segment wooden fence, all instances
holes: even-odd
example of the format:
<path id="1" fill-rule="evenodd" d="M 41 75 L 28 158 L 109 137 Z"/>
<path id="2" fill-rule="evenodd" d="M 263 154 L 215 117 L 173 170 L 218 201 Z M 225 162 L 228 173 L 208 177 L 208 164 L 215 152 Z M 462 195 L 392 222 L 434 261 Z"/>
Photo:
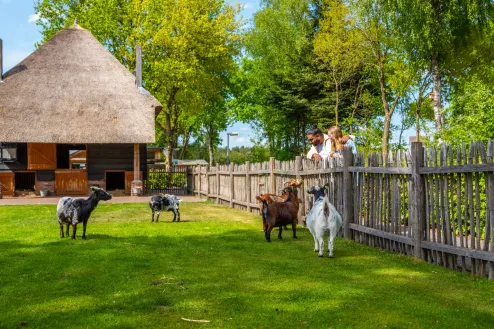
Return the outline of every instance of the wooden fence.
<path id="1" fill-rule="evenodd" d="M 383 160 L 379 154 L 371 154 L 364 158 L 362 154 L 353 155 L 349 150 L 345 150 L 343 159 L 331 159 L 318 163 L 299 157 L 292 161 L 280 162 L 271 157 L 270 162 L 251 164 L 209 167 L 197 166 L 193 173 L 193 194 L 236 208 L 259 213 L 259 205 L 254 197 L 267 192 L 279 194 L 284 182 L 292 178 L 302 178 L 305 186 L 299 190 L 300 206 L 299 223 L 304 224 L 305 217 L 313 203 L 312 196 L 306 193 L 308 186 L 330 184 L 329 195 L 331 201 L 344 218 L 343 237 L 371 246 L 418 257 L 435 264 L 458 270 L 467 271 L 494 279 L 494 144 L 489 141 L 486 149 L 482 142 L 471 143 L 468 148 L 460 147 L 454 150 L 444 144 L 440 150 L 423 148 L 422 143 L 412 143 L 411 151 L 391 153 Z"/>

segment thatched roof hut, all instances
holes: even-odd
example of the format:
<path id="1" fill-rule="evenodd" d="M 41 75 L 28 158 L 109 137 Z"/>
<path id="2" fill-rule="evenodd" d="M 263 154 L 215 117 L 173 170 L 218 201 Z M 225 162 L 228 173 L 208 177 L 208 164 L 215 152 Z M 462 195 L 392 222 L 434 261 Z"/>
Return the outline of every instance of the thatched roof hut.
<path id="1" fill-rule="evenodd" d="M 4 83 L 0 84 L 0 142 L 74 143 L 149 143 L 155 141 L 155 112 L 161 108 L 161 104 L 153 97 L 140 91 L 135 84 L 135 77 L 101 44 L 94 38 L 90 32 L 76 24 L 60 31 L 19 64 L 4 74 Z"/>

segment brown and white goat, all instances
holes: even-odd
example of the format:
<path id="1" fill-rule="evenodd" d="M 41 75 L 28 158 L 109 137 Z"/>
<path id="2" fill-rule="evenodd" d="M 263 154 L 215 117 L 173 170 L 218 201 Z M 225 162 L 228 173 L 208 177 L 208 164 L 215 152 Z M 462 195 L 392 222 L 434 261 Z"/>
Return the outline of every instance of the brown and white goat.
<path id="1" fill-rule="evenodd" d="M 298 179 L 292 179 L 289 181 L 284 183 L 283 185 L 289 185 L 283 189 L 281 195 L 269 194 L 263 194 L 255 198 L 259 201 L 261 217 L 262 216 L 263 204 L 264 199 L 268 205 L 273 202 L 282 202 L 287 200 L 290 191 L 294 192 L 295 197 L 292 201 L 299 205 L 298 193 L 297 187 L 298 189 L 303 183 L 303 181 Z M 266 231 L 266 224 L 263 216 L 263 230 Z M 286 227 L 285 225 L 285 229 L 287 229 Z"/>
<path id="2" fill-rule="evenodd" d="M 299 207 L 298 200 L 294 201 L 298 198 L 296 188 L 291 187 L 288 191 L 288 195 L 286 200 L 281 202 L 275 201 L 269 203 L 260 197 L 255 197 L 263 204 L 262 213 L 265 237 L 267 242 L 270 242 L 270 233 L 274 227 L 279 227 L 278 239 L 282 239 L 282 227 L 288 224 L 292 224 L 293 238 L 297 238 L 296 233 L 296 226 L 298 219 L 298 211 Z"/>

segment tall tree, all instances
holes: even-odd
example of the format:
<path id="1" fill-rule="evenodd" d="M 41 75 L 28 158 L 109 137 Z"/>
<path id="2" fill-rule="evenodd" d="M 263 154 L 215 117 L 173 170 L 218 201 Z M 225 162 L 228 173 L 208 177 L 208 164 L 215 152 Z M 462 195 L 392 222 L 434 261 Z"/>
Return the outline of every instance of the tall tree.
<path id="1" fill-rule="evenodd" d="M 397 44 L 395 30 L 388 20 L 387 15 L 383 12 L 382 7 L 377 1 L 371 0 L 352 0 L 351 4 L 353 8 L 353 12 L 356 16 L 356 27 L 361 34 L 365 45 L 372 55 L 367 64 L 373 66 L 379 80 L 379 86 L 383 112 L 384 116 L 384 123 L 382 139 L 382 154 L 384 160 L 387 157 L 391 130 L 391 120 L 400 100 L 406 93 L 411 83 L 410 69 L 407 65 L 405 56 Z"/>
<path id="2" fill-rule="evenodd" d="M 341 98 L 343 84 L 351 80 L 352 76 L 357 75 L 359 69 L 363 63 L 366 50 L 363 46 L 362 35 L 356 30 L 354 19 L 347 4 L 343 1 L 339 0 L 324 0 L 324 5 L 323 18 L 320 23 L 320 28 L 317 32 L 314 42 L 314 48 L 317 58 L 322 62 L 323 66 L 328 72 L 330 77 L 328 82 L 334 87 L 335 101 L 335 124 L 339 125 L 339 109 Z M 362 85 L 358 85 L 356 93 L 359 95 Z M 359 79 L 355 79 L 357 83 L 362 81 Z"/>
<path id="3" fill-rule="evenodd" d="M 433 104 L 436 130 L 440 131 L 444 124 L 444 117 L 442 107 L 442 87 L 444 76 L 448 74 L 450 64 L 462 49 L 469 47 L 472 39 L 492 28 L 491 20 L 494 8 L 494 1 L 465 0 L 379 0 L 392 22 L 394 27 L 399 31 L 402 45 L 407 52 L 409 61 L 430 61 L 433 84 Z"/>

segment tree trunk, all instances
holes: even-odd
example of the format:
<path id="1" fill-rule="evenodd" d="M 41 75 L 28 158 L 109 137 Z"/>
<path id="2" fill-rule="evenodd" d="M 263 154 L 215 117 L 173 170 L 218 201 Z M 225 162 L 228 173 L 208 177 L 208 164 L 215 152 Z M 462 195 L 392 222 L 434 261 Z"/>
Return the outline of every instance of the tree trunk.
<path id="1" fill-rule="evenodd" d="M 171 115 L 167 112 L 165 113 L 166 129 L 166 156 L 165 163 L 167 171 L 171 171 L 172 162 L 173 150 L 173 139 L 171 123 Z"/>
<path id="2" fill-rule="evenodd" d="M 213 127 L 209 127 L 208 140 L 208 144 L 209 160 L 209 164 L 211 168 L 214 164 L 214 160 L 213 145 L 213 137 L 212 139 L 213 131 Z"/>
<path id="3" fill-rule="evenodd" d="M 416 116 L 415 120 L 416 128 L 416 142 L 419 142 L 420 140 L 420 120 L 419 122 L 420 116 L 420 112 L 422 104 L 422 95 L 419 95 L 419 98 L 417 102 L 416 111 Z"/>
<path id="4" fill-rule="evenodd" d="M 442 130 L 444 123 L 444 117 L 442 112 L 441 95 L 441 73 L 439 68 L 438 57 L 437 53 L 432 56 L 431 65 L 431 70 L 433 82 L 433 105 L 435 124 L 436 132 L 440 132 Z"/>
<path id="5" fill-rule="evenodd" d="M 339 84 L 337 80 L 334 72 L 333 71 L 333 75 L 335 87 L 335 95 L 336 99 L 335 110 L 335 125 L 339 125 L 339 103 Z"/>
<path id="6" fill-rule="evenodd" d="M 382 156 L 383 162 L 381 163 L 385 164 L 386 162 L 389 146 L 390 129 L 391 121 L 391 115 L 386 114 L 385 117 L 384 123 L 384 127 L 382 143 Z"/>

